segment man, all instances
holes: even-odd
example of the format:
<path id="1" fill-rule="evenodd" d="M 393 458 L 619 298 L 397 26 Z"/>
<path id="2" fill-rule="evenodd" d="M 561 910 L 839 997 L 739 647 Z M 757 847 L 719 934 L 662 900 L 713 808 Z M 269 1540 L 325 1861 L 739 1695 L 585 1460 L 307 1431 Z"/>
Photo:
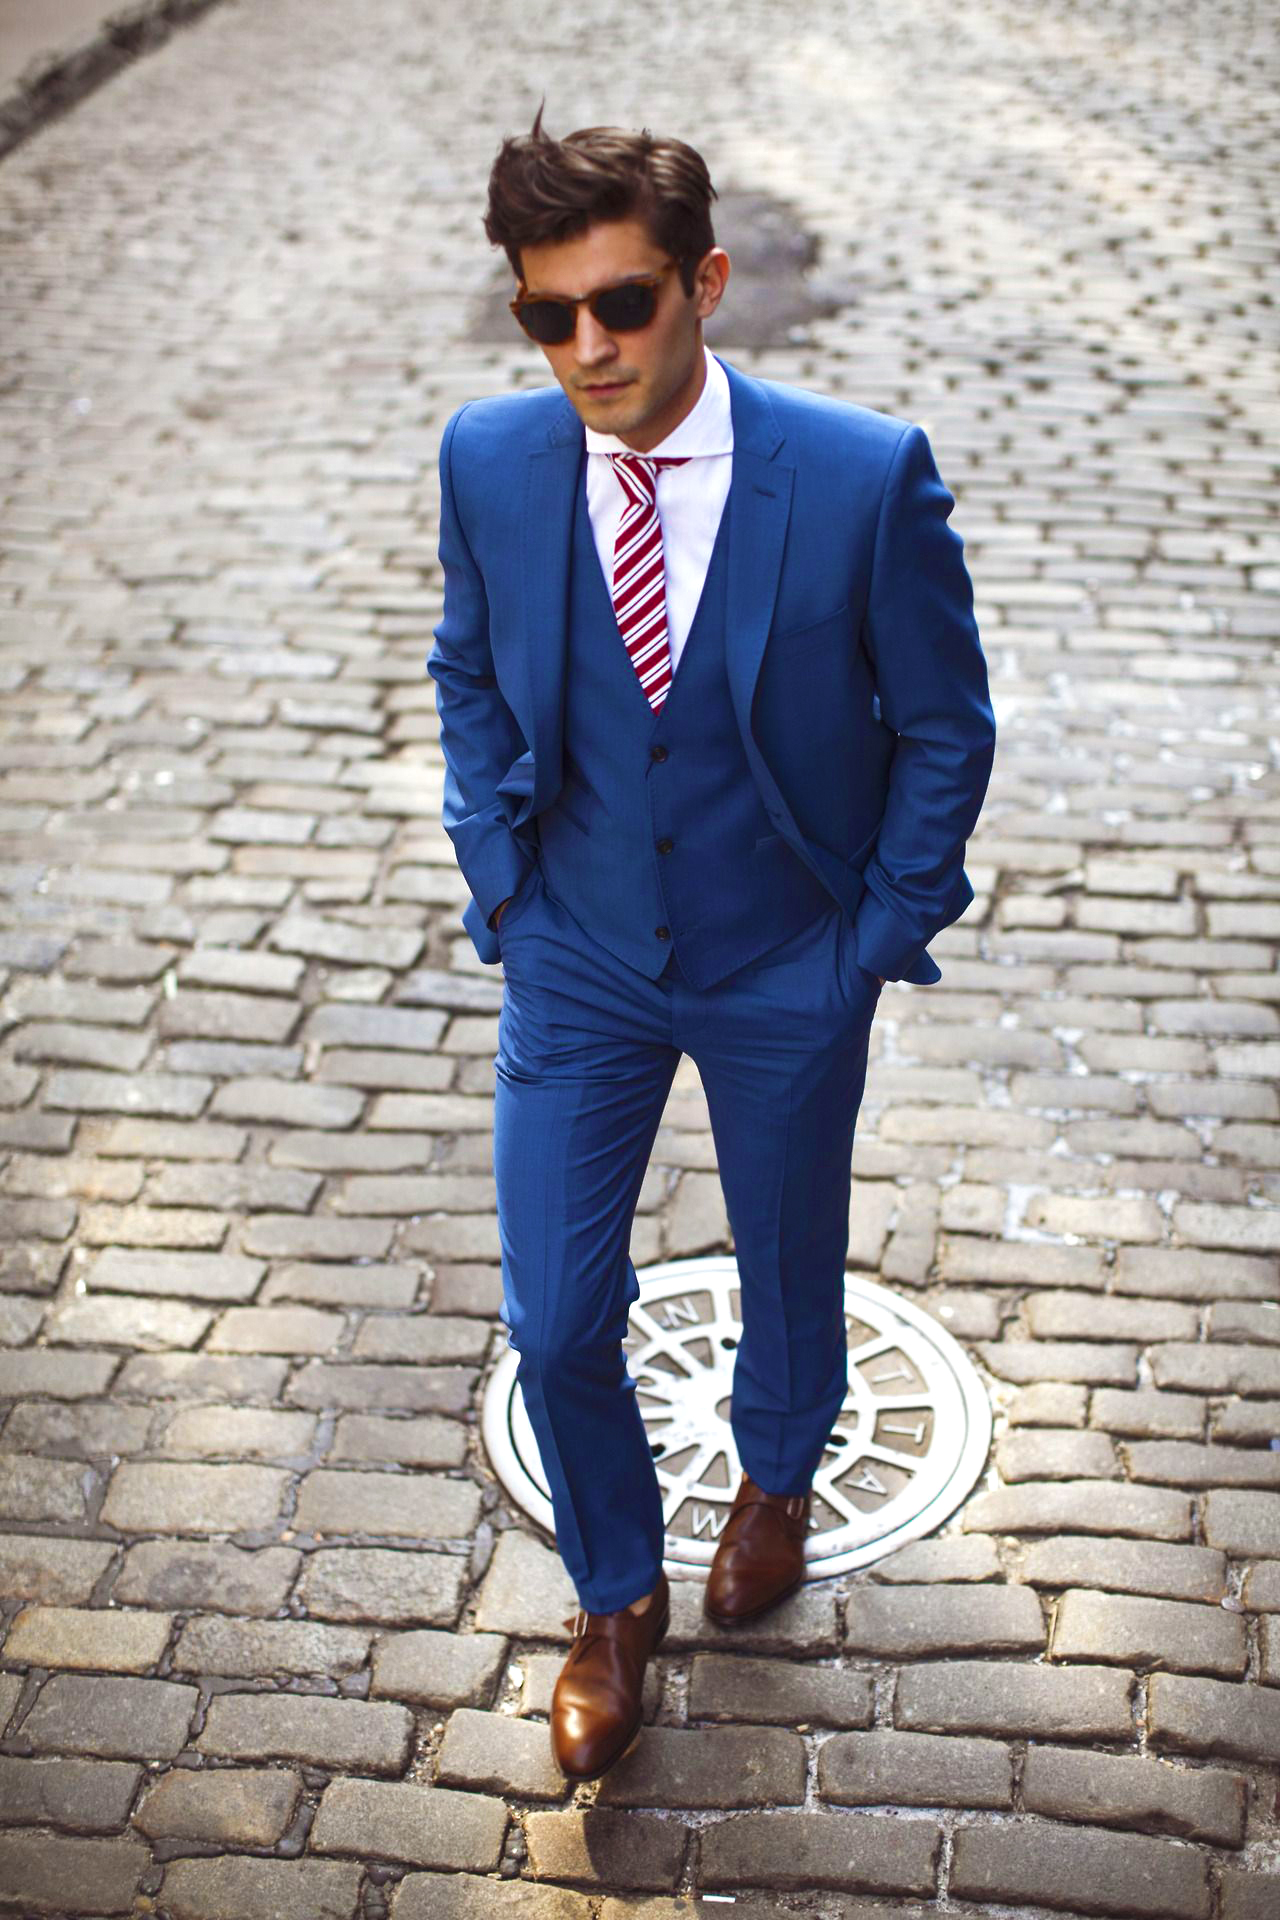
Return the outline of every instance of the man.
<path id="1" fill-rule="evenodd" d="M 686 1051 L 701 1073 L 740 1273 L 742 1331 L 733 1380 L 731 1427 L 744 1471 L 706 1583 L 705 1611 L 723 1627 L 755 1618 L 801 1584 L 812 1478 L 848 1386 L 843 1296 L 853 1135 L 877 996 L 886 978 L 928 984 L 941 977 L 925 947 L 973 898 L 961 861 L 989 781 L 995 732 L 962 548 L 925 434 L 905 421 L 744 375 L 705 350 L 701 328 L 724 294 L 730 260 L 713 238 L 706 164 L 683 142 L 601 127 L 551 139 L 537 119 L 530 135 L 504 141 L 491 173 L 486 233 L 506 250 L 517 279 L 516 317 L 543 351 L 557 385 L 469 403 L 448 422 L 440 456 L 445 604 L 431 657 L 446 765 L 444 819 L 473 899 L 462 916 L 482 962 L 502 960 L 505 984 L 496 1067 L 495 1152 L 506 1328 L 552 1498 L 558 1546 L 579 1598 L 571 1650 L 552 1697 L 551 1747 L 567 1776 L 598 1778 L 639 1734 L 644 1668 L 669 1623 L 661 1496 L 622 1346 L 638 1284 L 627 1246 L 637 1196 L 676 1066 Z"/>

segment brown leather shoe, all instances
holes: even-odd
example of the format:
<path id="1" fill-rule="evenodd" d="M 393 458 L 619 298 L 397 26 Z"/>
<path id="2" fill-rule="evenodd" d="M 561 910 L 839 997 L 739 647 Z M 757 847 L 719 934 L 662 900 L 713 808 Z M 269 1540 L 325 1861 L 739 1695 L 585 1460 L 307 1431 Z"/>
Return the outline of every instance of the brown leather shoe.
<path id="1" fill-rule="evenodd" d="M 804 1579 L 804 1547 L 809 1525 L 811 1496 L 767 1495 L 745 1472 L 712 1561 L 704 1597 L 704 1613 L 719 1626 L 730 1627 L 757 1617 L 797 1589 Z"/>
<path id="2" fill-rule="evenodd" d="M 573 1644 L 553 1692 L 550 1727 L 553 1756 L 562 1773 L 575 1780 L 596 1780 L 621 1757 L 640 1731 L 643 1716 L 642 1695 L 647 1660 L 661 1642 L 669 1623 L 669 1582 L 663 1572 L 644 1612 L 637 1615 L 628 1608 L 595 1615 L 581 1610 L 563 1623 L 573 1631 Z"/>

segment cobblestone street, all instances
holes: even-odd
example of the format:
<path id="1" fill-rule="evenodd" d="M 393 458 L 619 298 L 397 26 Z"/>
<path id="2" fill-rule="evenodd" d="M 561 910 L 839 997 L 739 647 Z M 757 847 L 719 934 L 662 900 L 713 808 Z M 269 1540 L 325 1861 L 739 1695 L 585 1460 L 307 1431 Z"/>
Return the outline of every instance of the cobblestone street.
<path id="1" fill-rule="evenodd" d="M 868 0 L 450 8 L 424 0 L 223 0 L 0 161 L 0 1912 L 83 1920 L 674 1920 L 683 1917 L 1276 1920 L 1280 1903 L 1280 674 L 1277 31 L 1262 3 Z M 720 186 L 793 206 L 840 305 L 763 350 L 722 346 L 734 364 L 922 423 L 956 499 L 1001 734 L 990 797 L 967 864 L 979 898 L 933 948 L 943 981 L 884 990 L 855 1154 L 850 1267 L 932 1311 L 980 1367 L 997 1416 L 988 1471 L 944 1530 L 860 1571 L 813 1582 L 753 1631 L 710 1627 L 696 1581 L 678 1581 L 639 1745 L 600 1785 L 572 1789 L 551 1764 L 546 1717 L 574 1599 L 549 1538 L 510 1501 L 480 1442 L 482 1387 L 505 1350 L 489 1131 L 501 982 L 464 935 L 426 657 L 439 608 L 436 448 L 460 400 L 547 379 L 538 350 L 474 323 L 502 277 L 479 224 L 490 159 L 545 97 L 551 132 L 613 120 L 691 139 Z M 635 1264 L 730 1250 L 705 1103 L 683 1063 L 636 1217 Z"/>

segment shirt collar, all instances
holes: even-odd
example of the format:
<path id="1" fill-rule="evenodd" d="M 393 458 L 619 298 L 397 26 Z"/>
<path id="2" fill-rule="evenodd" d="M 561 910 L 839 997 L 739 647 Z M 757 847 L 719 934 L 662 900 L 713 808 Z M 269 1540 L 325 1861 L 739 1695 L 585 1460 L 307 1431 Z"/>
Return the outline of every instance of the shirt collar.
<path id="1" fill-rule="evenodd" d="M 705 345 L 706 375 L 702 390 L 693 408 L 663 441 L 649 451 L 652 456 L 672 456 L 691 457 L 727 454 L 733 451 L 733 429 L 728 378 L 721 364 Z M 587 452 L 606 454 L 633 452 L 619 436 L 599 432 L 588 427 L 584 430 Z"/>

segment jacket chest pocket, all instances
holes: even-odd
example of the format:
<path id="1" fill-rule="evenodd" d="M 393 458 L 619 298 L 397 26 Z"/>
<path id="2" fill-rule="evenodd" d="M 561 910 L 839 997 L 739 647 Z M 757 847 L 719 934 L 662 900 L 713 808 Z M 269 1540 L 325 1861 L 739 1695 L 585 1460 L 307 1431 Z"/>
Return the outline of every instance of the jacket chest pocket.
<path id="1" fill-rule="evenodd" d="M 768 644 L 770 650 L 779 654 L 792 654 L 825 644 L 830 644 L 843 631 L 846 635 L 849 630 L 849 608 L 847 602 L 831 612 L 813 620 L 771 631 Z"/>

